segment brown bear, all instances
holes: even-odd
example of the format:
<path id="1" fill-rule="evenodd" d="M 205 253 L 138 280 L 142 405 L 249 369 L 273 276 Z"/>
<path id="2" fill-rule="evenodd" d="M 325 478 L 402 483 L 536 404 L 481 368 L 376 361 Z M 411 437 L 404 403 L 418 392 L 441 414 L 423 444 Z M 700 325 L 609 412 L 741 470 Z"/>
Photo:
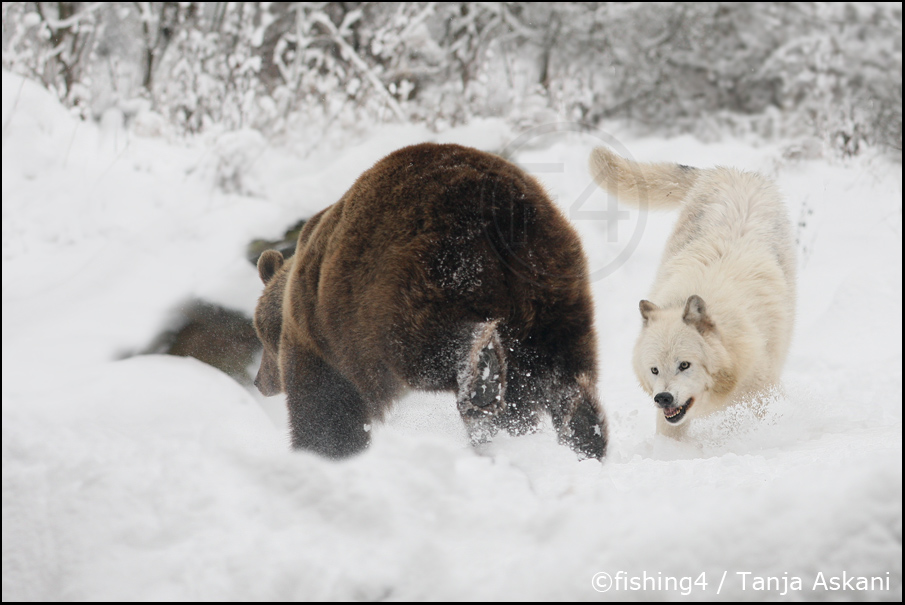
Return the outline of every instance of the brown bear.
<path id="1" fill-rule="evenodd" d="M 286 392 L 293 447 L 340 459 L 368 446 L 370 427 L 406 388 L 452 391 L 473 443 L 485 442 L 501 428 L 520 435 L 536 428 L 541 410 L 549 412 L 560 439 L 583 457 L 602 458 L 607 444 L 606 422 L 596 395 L 596 337 L 586 261 L 578 235 L 535 180 L 513 164 L 497 156 L 458 145 L 425 143 L 396 150 L 363 173 L 339 201 L 310 218 L 299 235 L 296 252 L 286 263 L 279 251 L 269 250 L 260 256 L 257 267 L 265 288 L 257 306 L 254 324 L 265 351 L 255 383 L 265 396 Z"/>

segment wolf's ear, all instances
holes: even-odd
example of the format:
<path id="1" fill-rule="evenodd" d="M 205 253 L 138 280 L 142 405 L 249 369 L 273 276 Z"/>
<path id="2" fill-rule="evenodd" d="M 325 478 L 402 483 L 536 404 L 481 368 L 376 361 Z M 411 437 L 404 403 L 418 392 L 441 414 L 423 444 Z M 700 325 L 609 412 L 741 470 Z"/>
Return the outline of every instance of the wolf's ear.
<path id="1" fill-rule="evenodd" d="M 258 260 L 257 265 L 258 272 L 261 279 L 264 284 L 268 283 L 282 266 L 284 262 L 284 258 L 280 252 L 276 250 L 267 250 L 262 253 Z"/>
<path id="2" fill-rule="evenodd" d="M 640 300 L 639 307 L 645 326 L 654 311 L 659 310 L 658 306 L 651 302 L 646 300 Z"/>
<path id="3" fill-rule="evenodd" d="M 687 324 L 696 328 L 702 335 L 714 330 L 716 326 L 707 312 L 706 306 L 702 298 L 697 295 L 692 295 L 687 299 L 683 315 L 683 321 Z"/>

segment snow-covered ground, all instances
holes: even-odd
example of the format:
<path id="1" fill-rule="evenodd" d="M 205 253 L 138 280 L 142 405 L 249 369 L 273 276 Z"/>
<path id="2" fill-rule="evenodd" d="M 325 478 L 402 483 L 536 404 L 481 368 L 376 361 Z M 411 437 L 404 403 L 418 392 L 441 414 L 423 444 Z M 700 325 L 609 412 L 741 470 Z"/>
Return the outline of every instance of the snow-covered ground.
<path id="1" fill-rule="evenodd" d="M 387 127 L 363 144 L 303 157 L 268 147 L 252 133 L 234 133 L 193 146 L 125 133 L 113 115 L 99 125 L 76 122 L 38 86 L 2 74 L 2 348 L 3 600 L 234 599 L 262 600 L 557 599 L 902 599 L 902 262 L 901 165 L 869 153 L 848 162 L 787 158 L 786 147 L 733 139 L 710 145 L 691 138 L 637 139 L 614 133 L 529 135 L 519 139 L 498 122 L 483 122 L 439 136 L 415 127 Z M 277 236 L 287 225 L 331 203 L 372 163 L 398 146 L 433 139 L 514 152 L 514 159 L 537 171 L 581 232 L 592 263 L 602 372 L 599 388 L 611 425 L 611 446 L 605 462 L 579 461 L 547 431 L 518 439 L 502 435 L 479 451 L 469 447 L 451 395 L 414 393 L 399 403 L 364 455 L 339 463 L 288 450 L 282 398 L 264 399 L 195 359 L 160 356 L 120 357 L 146 346 L 174 307 L 194 296 L 250 312 L 262 287 L 243 250 L 250 239 Z M 587 152 L 601 142 L 615 143 L 637 159 L 758 169 L 776 178 L 798 223 L 800 280 L 798 325 L 783 384 L 763 419 L 737 409 L 699 424 L 692 444 L 654 436 L 655 409 L 635 382 L 629 358 L 640 323 L 636 303 L 648 293 L 674 215 L 631 215 L 619 222 L 603 192 L 588 188 Z M 249 195 L 227 194 L 216 183 L 224 179 Z M 868 590 L 851 592 L 860 577 L 876 578 Z"/>

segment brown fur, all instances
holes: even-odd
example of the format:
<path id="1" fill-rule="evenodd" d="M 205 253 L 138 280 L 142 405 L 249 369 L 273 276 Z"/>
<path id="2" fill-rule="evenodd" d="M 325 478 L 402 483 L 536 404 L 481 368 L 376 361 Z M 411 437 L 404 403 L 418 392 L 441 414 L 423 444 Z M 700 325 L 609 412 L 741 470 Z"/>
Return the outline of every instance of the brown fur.
<path id="1" fill-rule="evenodd" d="M 255 325 L 266 350 L 257 382 L 264 394 L 273 394 L 273 376 L 279 376 L 279 387 L 287 393 L 293 446 L 337 457 L 355 453 L 368 445 L 367 425 L 379 418 L 405 388 L 462 391 L 461 368 L 474 372 L 475 341 L 479 347 L 502 346 L 506 404 L 493 423 L 516 434 L 532 430 L 540 410 L 549 410 L 562 439 L 584 456 L 603 456 L 607 429 L 596 396 L 596 340 L 593 327 L 593 310 L 585 259 L 578 236 L 536 181 L 512 164 L 496 156 L 456 145 L 421 144 L 397 150 L 360 176 L 341 200 L 312 217 L 300 234 L 296 254 L 283 265 L 270 251 L 260 257 L 259 273 L 266 286 L 256 311 Z M 475 335 L 483 323 L 494 332 Z"/>

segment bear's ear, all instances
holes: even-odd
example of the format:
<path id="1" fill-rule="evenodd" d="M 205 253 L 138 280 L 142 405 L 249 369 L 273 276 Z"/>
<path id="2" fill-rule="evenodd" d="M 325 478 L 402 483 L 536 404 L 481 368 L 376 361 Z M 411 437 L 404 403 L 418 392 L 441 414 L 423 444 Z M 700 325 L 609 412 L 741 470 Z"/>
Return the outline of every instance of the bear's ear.
<path id="1" fill-rule="evenodd" d="M 687 299 L 683 315 L 683 321 L 687 324 L 695 328 L 703 335 L 715 329 L 715 325 L 707 312 L 706 306 L 702 298 L 697 295 L 692 295 Z"/>
<path id="2" fill-rule="evenodd" d="M 257 265 L 258 272 L 261 279 L 264 284 L 268 283 L 282 266 L 284 262 L 284 258 L 280 252 L 276 250 L 267 250 L 262 253 L 258 260 Z"/>
<path id="3" fill-rule="evenodd" d="M 646 300 L 641 300 L 639 304 L 639 308 L 644 321 L 644 325 L 646 325 L 654 311 L 659 310 L 658 306 L 651 302 Z"/>

